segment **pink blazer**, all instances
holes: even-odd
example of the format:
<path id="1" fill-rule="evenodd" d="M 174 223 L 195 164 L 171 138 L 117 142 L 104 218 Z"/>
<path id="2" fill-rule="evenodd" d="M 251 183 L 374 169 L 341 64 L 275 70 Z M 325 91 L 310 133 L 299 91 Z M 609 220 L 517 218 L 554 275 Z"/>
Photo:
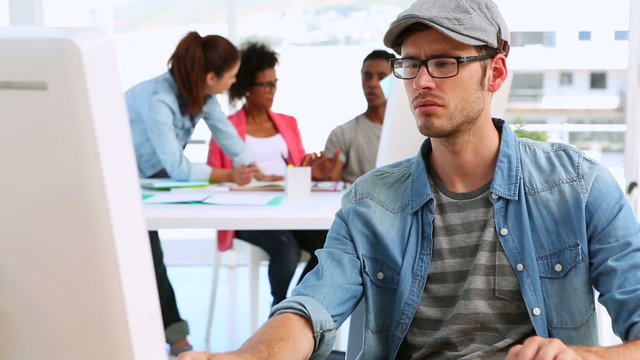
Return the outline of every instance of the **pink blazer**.
<path id="1" fill-rule="evenodd" d="M 288 115 L 276 113 L 269 110 L 268 114 L 278 131 L 282 136 L 289 150 L 290 155 L 295 164 L 300 164 L 304 158 L 305 152 L 302 142 L 296 119 Z M 222 150 L 213 137 L 210 141 L 210 145 L 207 164 L 214 168 L 218 168 L 229 169 L 233 168 L 233 162 Z M 228 117 L 242 139 L 246 141 L 246 112 L 244 107 Z M 217 241 L 219 250 L 224 251 L 230 249 L 235 235 L 235 231 L 218 231 Z"/>

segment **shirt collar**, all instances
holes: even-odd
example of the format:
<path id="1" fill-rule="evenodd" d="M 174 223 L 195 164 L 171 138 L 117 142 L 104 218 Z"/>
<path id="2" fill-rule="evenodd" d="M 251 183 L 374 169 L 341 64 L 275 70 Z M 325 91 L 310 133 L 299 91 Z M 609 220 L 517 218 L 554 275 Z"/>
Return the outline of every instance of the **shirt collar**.
<path id="1" fill-rule="evenodd" d="M 490 191 L 502 197 L 513 200 L 517 200 L 522 173 L 520 165 L 520 154 L 517 137 L 513 131 L 503 119 L 492 118 L 494 125 L 501 135 L 498 158 L 495 169 L 493 179 L 491 183 Z M 417 156 L 415 156 L 410 180 L 411 184 L 411 193 L 409 207 L 411 212 L 415 211 L 424 205 L 433 195 L 428 179 L 428 168 L 425 161 L 429 156 L 432 151 L 431 138 L 427 138 L 423 143 Z"/>
<path id="2" fill-rule="evenodd" d="M 501 139 L 497 163 L 491 186 L 491 192 L 508 199 L 513 200 L 517 200 L 522 176 L 522 172 L 520 158 L 520 149 L 518 145 L 518 140 L 514 132 L 510 127 L 507 122 L 501 119 L 493 118 L 495 128 L 501 133 Z"/>

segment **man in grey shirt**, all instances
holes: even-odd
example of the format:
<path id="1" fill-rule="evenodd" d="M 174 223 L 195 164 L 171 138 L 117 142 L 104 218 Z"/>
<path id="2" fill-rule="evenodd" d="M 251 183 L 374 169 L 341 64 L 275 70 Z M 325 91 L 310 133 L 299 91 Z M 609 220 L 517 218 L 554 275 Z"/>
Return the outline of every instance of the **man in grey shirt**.
<path id="1" fill-rule="evenodd" d="M 332 158 L 323 156 L 314 163 L 314 178 L 335 181 L 342 180 L 346 182 L 353 182 L 361 175 L 375 168 L 375 165 L 386 105 L 386 100 L 380 85 L 380 81 L 391 73 L 389 62 L 395 55 L 383 50 L 374 50 L 364 58 L 361 71 L 362 87 L 367 103 L 367 110 L 353 119 L 335 128 L 330 134 L 326 142 L 324 154 L 331 154 Z"/>

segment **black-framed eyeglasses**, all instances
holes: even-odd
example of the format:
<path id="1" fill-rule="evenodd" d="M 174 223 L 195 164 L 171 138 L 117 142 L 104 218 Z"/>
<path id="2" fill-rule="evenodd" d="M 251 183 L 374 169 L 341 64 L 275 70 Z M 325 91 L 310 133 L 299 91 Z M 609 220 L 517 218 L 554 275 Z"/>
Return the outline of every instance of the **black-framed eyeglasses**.
<path id="1" fill-rule="evenodd" d="M 261 87 L 265 89 L 276 89 L 278 80 L 273 81 L 259 82 L 255 82 L 251 85 L 253 86 L 257 86 Z"/>
<path id="2" fill-rule="evenodd" d="M 495 56 L 495 54 L 486 54 L 482 55 L 461 57 L 462 56 L 438 56 L 425 59 L 407 58 L 390 59 L 390 64 L 393 70 L 394 76 L 400 79 L 407 80 L 416 78 L 419 72 L 420 68 L 424 65 L 432 78 L 442 79 L 456 76 L 459 72 L 459 68 L 460 64 L 477 61 L 487 60 Z"/>

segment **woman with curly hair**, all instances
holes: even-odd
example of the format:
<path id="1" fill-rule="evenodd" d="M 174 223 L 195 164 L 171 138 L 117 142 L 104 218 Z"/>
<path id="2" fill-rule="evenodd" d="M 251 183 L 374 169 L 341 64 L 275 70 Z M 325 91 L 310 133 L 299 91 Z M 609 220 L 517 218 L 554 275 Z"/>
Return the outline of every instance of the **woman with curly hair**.
<path id="1" fill-rule="evenodd" d="M 303 160 L 305 153 L 296 119 L 291 116 L 271 111 L 278 81 L 275 68 L 278 63 L 278 54 L 264 44 L 250 41 L 242 49 L 241 65 L 237 75 L 237 80 L 229 90 L 230 102 L 244 101 L 243 107 L 229 118 L 248 148 L 256 157 L 256 163 L 265 173 L 284 176 L 286 165 L 282 158 L 283 154 L 294 164 L 299 165 Z M 259 247 L 269 254 L 270 258 L 268 273 L 274 305 L 285 299 L 287 291 L 301 256 L 301 250 L 305 250 L 312 254 L 299 280 L 303 278 L 318 262 L 313 252 L 323 246 L 327 231 L 313 230 L 253 230 L 251 231 L 218 231 L 218 248 L 224 250 L 230 248 L 234 236 Z M 222 151 L 216 139 L 211 139 L 208 163 L 211 167 L 227 169 L 233 167 L 233 163 Z"/>

